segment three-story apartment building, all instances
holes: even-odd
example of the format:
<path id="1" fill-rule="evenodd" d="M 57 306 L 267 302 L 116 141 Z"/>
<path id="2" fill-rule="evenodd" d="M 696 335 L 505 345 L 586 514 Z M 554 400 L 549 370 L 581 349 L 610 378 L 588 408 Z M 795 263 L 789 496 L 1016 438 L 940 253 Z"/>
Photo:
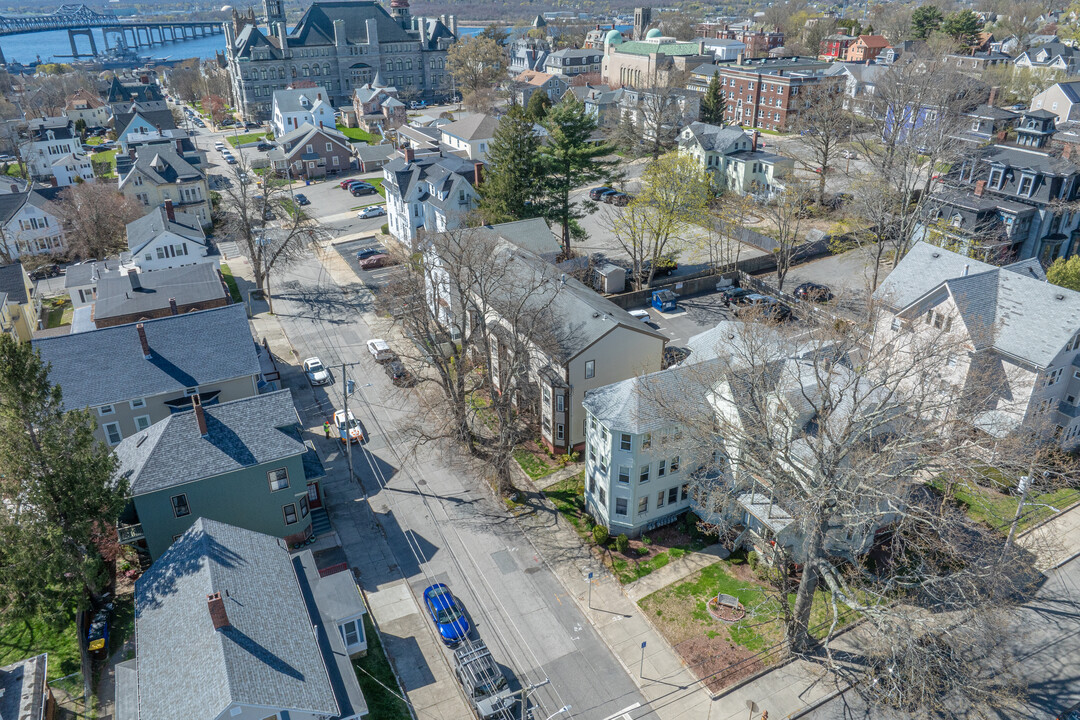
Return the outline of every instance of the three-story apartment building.
<path id="1" fill-rule="evenodd" d="M 148 208 L 163 206 L 168 199 L 177 210 L 197 217 L 204 228 L 211 225 L 210 193 L 205 173 L 180 156 L 173 145 L 149 145 L 130 151 L 131 155 L 122 162 L 118 159 L 117 171 L 120 176 L 119 189 L 122 194 L 136 199 Z"/>

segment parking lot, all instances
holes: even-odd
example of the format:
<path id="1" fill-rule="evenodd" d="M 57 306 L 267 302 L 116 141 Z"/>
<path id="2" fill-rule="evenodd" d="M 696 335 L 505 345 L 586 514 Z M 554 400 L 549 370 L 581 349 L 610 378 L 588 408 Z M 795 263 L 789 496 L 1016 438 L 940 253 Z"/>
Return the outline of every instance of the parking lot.
<path id="1" fill-rule="evenodd" d="M 373 236 L 334 244 L 334 249 L 348 264 L 361 280 L 365 286 L 375 289 L 383 287 L 404 271 L 401 266 L 391 266 L 368 270 L 361 270 L 356 254 L 362 249 L 381 247 Z"/>

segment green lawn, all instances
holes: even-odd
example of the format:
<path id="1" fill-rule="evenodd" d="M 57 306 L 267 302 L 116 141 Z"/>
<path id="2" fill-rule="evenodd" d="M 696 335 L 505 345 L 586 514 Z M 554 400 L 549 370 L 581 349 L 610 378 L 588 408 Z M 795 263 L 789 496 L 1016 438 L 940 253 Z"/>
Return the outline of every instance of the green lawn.
<path id="1" fill-rule="evenodd" d="M 9 164 L 6 168 L 5 173 L 8 176 L 18 178 L 24 178 L 18 162 L 14 162 Z"/>
<path id="2" fill-rule="evenodd" d="M 654 571 L 667 565 L 672 561 L 680 558 L 691 552 L 699 551 L 708 545 L 706 541 L 699 539 L 688 543 L 669 548 L 639 560 L 622 556 L 621 554 L 613 552 L 612 561 L 612 568 L 620 583 L 625 584 L 632 582 L 648 575 Z"/>
<path id="3" fill-rule="evenodd" d="M 48 653 L 48 679 L 52 680 L 81 671 L 75 619 L 73 615 L 67 625 L 57 630 L 40 621 L 32 621 L 25 623 L 14 623 L 0 628 L 0 667 L 41 653 Z"/>
<path id="4" fill-rule="evenodd" d="M 514 451 L 514 458 L 522 469 L 531 479 L 536 480 L 544 477 L 554 472 L 556 468 L 534 454 L 524 449 L 519 449 Z"/>
<path id="5" fill-rule="evenodd" d="M 238 285 L 229 267 L 226 263 L 222 262 L 220 265 L 222 275 L 229 289 L 233 302 L 242 302 L 242 297 Z"/>
<path id="6" fill-rule="evenodd" d="M 368 707 L 371 717 L 380 720 L 412 720 L 407 704 L 398 696 L 402 694 L 392 669 L 381 645 L 381 641 L 370 620 L 369 615 L 364 615 L 364 624 L 368 645 L 367 656 L 353 661 L 358 680 Z"/>
<path id="7" fill-rule="evenodd" d="M 102 163 L 107 162 L 109 165 L 109 173 L 103 177 L 115 177 L 116 173 L 116 156 L 119 149 L 113 149 L 91 155 L 90 156 L 92 163 Z"/>
<path id="8" fill-rule="evenodd" d="M 244 134 L 227 136 L 228 143 L 234 147 L 238 147 L 240 145 L 260 141 L 266 138 L 264 131 Z"/>
<path id="9" fill-rule="evenodd" d="M 973 484 L 962 483 L 953 488 L 953 496 L 963 507 L 968 516 L 1006 534 L 1015 516 L 1019 502 L 1019 497 L 1010 493 L 1000 492 Z M 1060 511 L 1080 501 L 1080 489 L 1070 488 L 1064 488 L 1029 496 L 1018 526 L 1021 531 L 1051 517 L 1055 509 Z M 940 480 L 935 480 L 931 485 L 939 490 L 944 489 Z"/>
<path id="10" fill-rule="evenodd" d="M 96 136 L 94 137 L 90 137 L 86 140 L 86 144 L 93 146 L 99 145 L 106 141 L 103 136 Z"/>
<path id="11" fill-rule="evenodd" d="M 46 328 L 54 328 L 71 324 L 73 315 L 73 308 L 69 300 L 65 298 L 61 300 L 49 302 L 49 307 Z"/>
<path id="12" fill-rule="evenodd" d="M 543 493 L 563 516 L 583 538 L 589 537 L 589 531 L 585 524 L 584 483 L 585 472 L 583 471 L 548 487 Z"/>
<path id="13" fill-rule="evenodd" d="M 371 134 L 360 128 L 349 128 L 337 123 L 336 129 L 343 134 L 353 142 L 366 142 L 370 144 L 377 144 L 379 140 L 379 136 Z"/>

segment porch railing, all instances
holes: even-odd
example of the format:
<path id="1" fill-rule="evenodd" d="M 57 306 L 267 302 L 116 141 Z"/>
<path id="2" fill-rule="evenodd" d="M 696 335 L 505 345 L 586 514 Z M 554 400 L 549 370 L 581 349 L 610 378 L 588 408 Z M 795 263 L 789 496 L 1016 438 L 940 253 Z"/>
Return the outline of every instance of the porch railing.
<path id="1" fill-rule="evenodd" d="M 121 544 L 129 544 L 144 538 L 144 533 L 141 523 L 137 523 L 130 525 L 118 525 L 117 528 L 118 539 Z"/>

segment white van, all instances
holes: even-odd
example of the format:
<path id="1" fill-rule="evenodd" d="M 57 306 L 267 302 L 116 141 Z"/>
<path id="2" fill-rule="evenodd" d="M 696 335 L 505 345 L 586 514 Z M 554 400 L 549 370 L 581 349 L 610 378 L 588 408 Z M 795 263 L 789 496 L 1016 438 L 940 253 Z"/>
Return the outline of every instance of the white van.
<path id="1" fill-rule="evenodd" d="M 647 310 L 640 309 L 638 310 L 634 310 L 628 311 L 631 316 L 635 318 L 644 322 L 650 322 L 651 319 Z"/>
<path id="2" fill-rule="evenodd" d="M 381 363 L 396 359 L 396 355 L 386 342 L 382 339 L 375 338 L 367 341 L 367 347 L 376 362 Z"/>

